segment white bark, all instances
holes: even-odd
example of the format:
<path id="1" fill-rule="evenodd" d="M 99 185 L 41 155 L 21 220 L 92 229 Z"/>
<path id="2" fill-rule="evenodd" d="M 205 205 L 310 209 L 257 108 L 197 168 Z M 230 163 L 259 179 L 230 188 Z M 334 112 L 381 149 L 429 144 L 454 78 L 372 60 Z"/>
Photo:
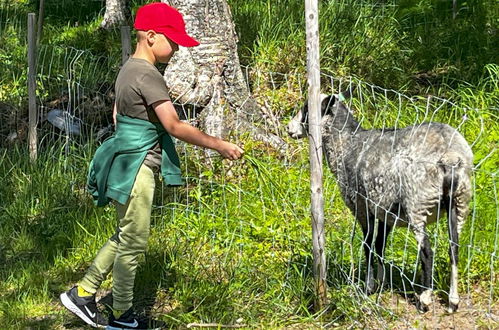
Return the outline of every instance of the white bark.
<path id="1" fill-rule="evenodd" d="M 202 128 L 208 133 L 222 138 L 228 131 L 249 132 L 253 138 L 264 141 L 279 150 L 284 149 L 286 145 L 280 138 L 261 129 L 257 128 L 254 124 L 262 121 L 263 116 L 256 102 L 251 95 L 240 66 L 237 50 L 237 37 L 229 6 L 225 0 L 162 0 L 180 11 L 184 17 L 188 34 L 200 42 L 199 46 L 191 48 L 185 48 L 181 47 L 171 60 L 164 74 L 165 80 L 169 88 L 172 99 L 182 104 L 189 104 L 195 106 L 198 112 L 202 109 L 200 119 Z"/>
<path id="2" fill-rule="evenodd" d="M 106 0 L 106 7 L 104 17 L 101 23 L 100 27 L 104 29 L 109 29 L 121 25 L 125 24 L 130 16 L 129 0 Z"/>

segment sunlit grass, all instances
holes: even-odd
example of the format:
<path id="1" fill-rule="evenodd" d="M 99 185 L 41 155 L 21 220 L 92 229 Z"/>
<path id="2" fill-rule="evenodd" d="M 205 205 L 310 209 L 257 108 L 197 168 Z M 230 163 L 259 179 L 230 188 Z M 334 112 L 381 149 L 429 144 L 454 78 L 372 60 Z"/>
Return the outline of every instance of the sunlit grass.
<path id="1" fill-rule="evenodd" d="M 361 294 L 364 267 L 360 231 L 341 200 L 333 175 L 325 168 L 324 182 L 331 306 L 319 322 L 312 312 L 313 299 L 309 213 L 308 161 L 304 144 L 289 141 L 295 150 L 293 156 L 284 160 L 257 143 L 244 141 L 247 157 L 235 166 L 217 161 L 212 169 L 196 157 L 187 158 L 186 173 L 189 177 L 189 187 L 180 189 L 158 188 L 148 251 L 139 268 L 136 285 L 136 305 L 151 307 L 154 315 L 165 320 L 173 327 L 182 327 L 191 322 L 240 323 L 259 328 L 280 327 L 298 323 L 305 328 L 327 324 L 338 325 L 366 324 L 374 319 L 392 320 L 399 317 Z M 458 126 L 465 120 L 461 130 L 473 147 L 476 165 L 473 210 L 461 238 L 460 291 L 470 293 L 477 287 L 490 293 L 490 299 L 497 300 L 498 283 L 491 273 L 499 267 L 496 254 L 498 139 L 499 70 L 489 52 L 494 49 L 494 25 L 490 15 L 498 6 L 490 0 L 483 9 L 474 3 L 460 12 L 466 17 L 449 24 L 448 9 L 435 10 L 433 1 L 404 1 L 400 4 L 345 0 L 321 2 L 321 63 L 323 71 L 338 76 L 351 74 L 369 82 L 423 95 L 431 94 L 449 98 L 457 107 L 447 106 L 433 114 L 434 108 L 427 109 L 424 96 L 415 104 L 396 98 L 372 98 L 368 89 L 363 99 L 355 96 L 353 103 L 366 128 L 401 127 L 432 119 Z M 68 149 L 58 141 L 51 146 L 43 144 L 38 162 L 31 164 L 25 147 L 0 148 L 0 316 L 2 328 L 63 328 L 66 324 L 82 326 L 58 304 L 58 295 L 80 279 L 100 247 L 115 230 L 115 212 L 113 207 L 96 209 L 85 189 L 86 168 L 96 147 L 94 143 L 74 144 Z M 229 0 L 240 40 L 239 49 L 242 63 L 250 65 L 250 84 L 258 101 L 266 105 L 284 122 L 303 101 L 306 52 L 305 43 L 303 1 Z M 74 47 L 91 51 L 87 60 L 77 68 L 79 82 L 89 89 L 111 84 L 119 62 L 119 37 L 116 31 L 107 33 L 97 30 L 102 11 L 99 2 L 81 4 L 68 0 L 50 3 L 46 24 L 42 51 L 57 45 L 54 59 L 45 60 L 40 79 L 47 87 L 42 96 L 59 98 L 61 91 L 52 79 L 67 79 L 58 75 L 76 55 L 67 55 Z M 26 107 L 25 14 L 34 10 L 35 1 L 0 2 L 0 101 L 16 106 L 20 114 Z M 391 237 L 386 255 L 395 269 L 405 269 L 411 279 L 416 273 L 416 244 L 412 234 L 399 228 Z M 440 293 L 448 290 L 447 232 L 444 220 L 429 230 L 438 247 L 435 260 L 435 289 Z M 112 286 L 110 277 L 102 286 L 103 294 Z M 269 71 L 292 73 L 288 76 L 271 75 Z M 473 40 L 466 44 L 466 32 L 472 32 Z M 401 291 L 403 281 L 399 278 L 395 289 Z M 476 16 L 469 16 L 471 10 L 476 10 Z M 46 68 L 53 69 L 48 78 Z M 133 1 L 135 7 L 144 1 Z"/>
<path id="2" fill-rule="evenodd" d="M 308 160 L 306 144 L 289 141 L 294 151 L 286 160 L 257 142 L 241 141 L 245 145 L 246 155 L 242 161 L 233 163 L 215 161 L 213 167 L 207 167 L 198 151 L 188 148 L 184 164 L 189 183 L 187 187 L 174 189 L 159 186 L 155 197 L 151 236 L 148 250 L 139 267 L 136 285 L 136 305 L 151 308 L 151 312 L 174 327 L 183 326 L 191 322 L 242 323 L 257 327 L 280 326 L 299 323 L 308 326 L 314 326 L 311 246 L 310 245 Z M 51 147 L 43 147 L 38 162 L 31 164 L 24 148 L 5 149 L 0 155 L 0 177 L 7 184 L 0 186 L 0 222 L 0 266 L 2 301 L 0 305 L 0 317 L 9 327 L 20 328 L 28 326 L 57 326 L 77 321 L 66 313 L 58 304 L 58 294 L 79 280 L 102 244 L 112 235 L 116 222 L 114 207 L 96 209 L 84 188 L 87 167 L 95 149 L 95 144 L 73 145 L 68 149 L 57 142 Z M 324 172 L 325 214 L 327 221 L 327 244 L 329 293 L 333 303 L 322 319 L 326 323 L 372 322 L 372 316 L 377 320 L 395 320 L 399 317 L 378 301 L 362 295 L 364 267 L 360 230 L 341 199 L 333 176 L 326 167 Z M 498 259 L 490 258 L 496 246 L 493 237 L 497 220 L 497 204 L 494 193 L 496 182 L 493 175 L 499 157 L 490 153 L 495 140 L 493 134 L 473 134 L 480 126 L 481 117 L 488 114 L 487 107 L 467 119 L 469 137 L 478 141 L 475 145 L 475 164 L 481 164 L 476 172 L 473 211 L 462 235 L 460 291 L 464 293 L 477 285 L 496 294 L 497 284 L 490 277 L 490 269 L 499 267 Z M 408 284 L 414 277 L 418 283 L 417 246 L 411 231 L 397 229 L 389 238 L 386 257 L 396 278 L 391 284 L 397 290 L 411 293 L 419 289 Z M 398 111 L 409 105 L 388 100 L 379 106 L 384 111 L 376 113 L 376 104 L 359 103 L 357 96 L 352 105 L 357 107 L 356 116 L 365 118 L 365 127 L 389 127 L 398 121 L 400 127 L 423 120 L 427 105 L 424 101 L 410 105 L 412 111 Z M 435 291 L 442 294 L 448 290 L 447 230 L 444 220 L 428 229 L 435 248 Z M 455 115 L 446 108 L 441 118 L 456 126 L 462 119 L 461 108 L 454 108 Z M 488 132 L 498 132 L 497 121 L 488 120 L 484 129 Z M 111 277 L 102 285 L 103 293 L 111 287 Z M 483 97 L 483 102 L 495 95 L 492 91 Z M 400 270 L 406 274 L 400 279 Z"/>

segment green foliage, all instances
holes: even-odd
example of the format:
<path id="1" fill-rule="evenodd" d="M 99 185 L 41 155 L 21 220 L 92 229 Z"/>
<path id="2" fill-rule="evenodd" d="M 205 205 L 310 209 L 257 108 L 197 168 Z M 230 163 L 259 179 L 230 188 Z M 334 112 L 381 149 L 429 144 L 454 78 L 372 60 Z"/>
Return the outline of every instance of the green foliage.
<path id="1" fill-rule="evenodd" d="M 407 54 L 404 50 L 404 36 L 401 32 L 399 22 L 395 19 L 393 8 L 365 2 L 353 1 L 329 1 L 321 9 L 321 17 L 320 28 L 322 65 L 325 70 L 339 76 L 352 75 L 360 76 L 379 85 L 388 87 L 395 86 L 399 87 L 406 83 L 404 75 L 410 74 L 411 67 L 408 62 Z"/>
<path id="2" fill-rule="evenodd" d="M 261 0 L 255 1 L 234 0 L 229 2 L 240 40 L 242 60 L 245 64 L 259 65 L 264 69 L 269 71 L 286 72 L 291 68 L 305 65 L 304 38 L 303 2 L 282 0 L 274 1 Z"/>
<path id="3" fill-rule="evenodd" d="M 102 8 L 103 3 L 100 1 L 87 1 L 77 2 L 73 0 L 44 0 L 45 6 L 44 10 L 45 14 L 45 20 L 47 20 L 48 25 L 53 25 L 53 26 L 70 24 L 71 25 L 85 25 L 89 23 L 92 24 L 96 17 L 96 14 L 101 14 L 103 7 Z M 31 7 L 36 9 L 39 8 L 40 0 L 30 0 Z"/>
<path id="4" fill-rule="evenodd" d="M 156 203 L 162 206 L 153 213 L 154 225 L 145 263 L 141 265 L 137 279 L 137 302 L 146 302 L 164 293 L 172 307 L 167 320 L 173 324 L 182 325 L 197 320 L 232 323 L 241 317 L 245 323 L 273 322 L 289 313 L 289 305 L 310 304 L 310 296 L 303 297 L 304 287 L 308 282 L 300 270 L 296 272 L 291 269 L 305 269 L 302 264 L 294 264 L 295 256 L 310 257 L 302 232 L 307 229 L 306 205 L 297 205 L 307 194 L 306 187 L 296 185 L 296 190 L 284 191 L 290 180 L 296 179 L 297 173 L 285 177 L 279 176 L 283 166 L 276 160 L 257 151 L 245 163 L 231 169 L 235 173 L 243 172 L 258 179 L 239 182 L 242 178 L 227 174 L 227 163 L 218 163 L 213 172 L 190 178 L 189 187 L 176 193 L 181 198 L 188 196 L 189 204 L 172 199 L 171 189 L 158 191 Z M 30 164 L 25 150 L 13 150 L 1 155 L 0 176 L 5 184 L 1 188 L 1 229 L 0 240 L 2 265 L 0 269 L 2 300 L 0 311 L 3 324 L 10 327 L 36 326 L 35 318 L 42 316 L 59 323 L 63 314 L 49 303 L 71 282 L 79 278 L 99 247 L 112 232 L 114 225 L 112 209 L 96 210 L 84 190 L 85 170 L 94 148 L 84 148 L 78 156 L 65 156 L 64 148 L 44 150 L 36 164 Z M 289 202 L 283 209 L 274 207 L 281 194 L 286 194 Z M 297 215 L 303 220 L 290 223 L 289 218 Z M 255 320 L 254 315 L 265 317 L 261 321 Z M 205 166 L 199 163 L 189 166 Z M 268 162 L 274 165 L 267 169 Z"/>
<path id="5" fill-rule="evenodd" d="M 291 159 L 283 160 L 260 143 L 244 140 L 246 155 L 242 161 L 234 163 L 218 160 L 208 167 L 201 151 L 191 148 L 187 150 L 189 158 L 184 160 L 188 183 L 187 187 L 174 189 L 158 186 L 149 248 L 138 270 L 135 293 L 137 306 L 149 306 L 157 317 L 164 319 L 173 327 L 181 327 L 191 322 L 241 323 L 256 327 L 279 327 L 297 323 L 313 326 L 315 317 L 311 312 L 313 301 L 312 259 L 310 246 L 308 161 L 306 144 L 291 145 L 296 151 Z M 113 232 L 115 212 L 112 207 L 97 210 L 84 190 L 86 168 L 95 148 L 92 144 L 68 150 L 60 146 L 43 150 L 37 164 L 30 163 L 25 149 L 6 150 L 0 154 L 0 178 L 5 184 L 0 187 L 0 220 L 2 224 L 0 235 L 0 290 L 1 294 L 0 317 L 4 325 L 17 328 L 44 326 L 53 327 L 64 322 L 66 314 L 53 304 L 59 293 L 80 278 L 98 249 Z M 321 317 L 322 322 L 339 325 L 394 321 L 399 317 L 390 310 L 390 292 L 368 298 L 362 294 L 365 272 L 361 233 L 351 214 L 341 200 L 334 176 L 325 168 L 324 186 L 327 224 L 327 251 L 330 306 Z M 497 120 L 486 120 L 485 130 L 492 134 L 478 134 L 482 116 L 489 116 L 486 110 L 469 116 L 467 129 L 475 143 L 477 169 L 475 179 L 473 211 L 461 237 L 460 291 L 470 287 L 498 290 L 490 275 L 490 269 L 499 267 L 498 260 L 493 258 L 497 220 L 497 155 L 491 153 L 491 144 L 497 146 Z M 417 248 L 412 232 L 398 228 L 388 241 L 386 258 L 393 288 L 409 294 L 414 290 L 411 280 L 418 277 Z M 435 288 L 437 292 L 448 291 L 447 225 L 442 220 L 430 228 L 429 234 L 435 247 Z M 386 112 L 368 112 L 366 104 L 362 108 L 373 127 L 387 126 L 396 121 L 406 124 L 414 123 L 414 113 L 403 112 L 397 116 L 399 104 L 380 105 Z M 498 91 L 490 86 L 497 84 L 496 75 L 484 80 L 486 94 L 461 95 L 462 101 L 488 102 Z M 462 114 L 456 108 L 457 114 L 446 113 L 445 118 L 461 120 Z M 415 111 L 424 112 L 427 104 L 413 104 Z M 110 279 L 103 284 L 104 291 L 111 285 Z"/>
<path id="6" fill-rule="evenodd" d="M 402 82 L 393 80 L 401 78 L 400 74 L 405 60 L 400 57 L 401 49 L 399 42 L 401 37 L 398 31 L 399 25 L 390 12 L 364 2 L 344 1 L 334 1 L 322 2 L 320 10 L 320 24 L 321 66 L 323 71 L 344 75 L 355 74 L 382 85 L 400 84 Z M 268 71 L 286 72 L 293 68 L 305 68 L 306 51 L 305 36 L 304 1 L 271 1 L 263 0 L 250 2 L 234 0 L 230 2 L 243 49 L 242 53 L 243 59 Z"/>
<path id="7" fill-rule="evenodd" d="M 457 2 L 456 15 L 454 16 L 451 2 L 431 0 L 423 1 L 408 0 L 400 2 L 396 18 L 407 33 L 408 48 L 412 49 L 410 59 L 418 64 L 417 71 L 422 72 L 431 72 L 428 83 L 439 84 L 443 82 L 455 84 L 463 81 L 477 83 L 486 65 L 492 63 L 498 63 L 499 58 L 497 52 L 499 45 L 499 40 L 497 35 L 499 6 L 497 1 L 489 0 Z"/>
<path id="8" fill-rule="evenodd" d="M 79 260 L 75 263 L 74 259 L 69 269 L 67 265 L 75 248 L 87 252 L 98 248 L 87 240 L 83 241 L 84 245 L 79 247 L 74 241 L 78 241 L 87 232 L 107 235 L 106 231 L 101 231 L 100 224 L 106 221 L 103 217 L 98 217 L 92 207 L 92 203 L 84 193 L 83 177 L 80 169 L 90 154 L 90 150 L 80 149 L 84 155 L 70 158 L 64 157 L 64 148 L 53 147 L 40 157 L 37 163 L 30 163 L 25 149 L 16 149 L 0 154 L 0 178 L 4 184 L 0 188 L 1 199 L 0 204 L 0 257 L 1 261 L 0 272 L 0 289 L 1 293 L 0 316 L 6 327 L 21 327 L 21 323 L 26 326 L 40 316 L 54 315 L 57 311 L 52 304 L 54 292 L 66 287 L 60 281 L 69 281 L 74 278 L 74 273 L 81 261 L 82 256 L 91 257 L 83 253 L 78 253 Z M 61 262 L 66 263 L 63 268 L 56 264 Z"/>
<path id="9" fill-rule="evenodd" d="M 4 101 L 13 105 L 20 105 L 27 96 L 27 69 L 26 42 L 17 32 L 13 26 L 6 26 L 0 35 L 0 63 L 0 72 L 2 72 L 0 79 L 0 101 Z"/>
<path id="10" fill-rule="evenodd" d="M 85 25 L 72 25 L 68 24 L 62 27 L 58 26 L 48 26 L 45 37 L 49 40 L 51 40 L 50 44 L 90 51 L 94 54 L 102 56 L 107 56 L 113 58 L 120 58 L 121 54 L 120 42 L 120 36 L 117 30 L 107 31 L 100 29 L 99 25 L 102 18 L 98 17 Z"/>
<path id="11" fill-rule="evenodd" d="M 295 153 L 284 160 L 261 144 L 244 140 L 246 155 L 242 162 L 232 163 L 216 160 L 209 168 L 198 151 L 188 148 L 190 157 L 184 161 L 189 185 L 179 189 L 157 188 L 149 249 L 137 272 L 136 304 L 152 307 L 155 314 L 177 328 L 192 322 L 242 323 L 257 328 L 280 327 L 301 323 L 304 327 L 373 324 L 373 318 L 390 321 L 398 317 L 382 307 L 391 292 L 367 298 L 361 293 L 365 272 L 360 230 L 339 196 L 335 179 L 326 167 L 324 184 L 327 226 L 330 308 L 319 316 L 312 314 L 313 296 L 309 208 L 308 161 L 306 145 L 289 141 Z M 445 96 L 458 106 L 444 105 L 437 111 L 424 97 L 403 101 L 363 90 L 352 102 L 365 127 L 372 128 L 412 125 L 432 118 L 458 126 L 473 145 L 475 164 L 473 211 L 461 237 L 460 289 L 490 291 L 494 300 L 498 293 L 497 280 L 491 277 L 491 269 L 497 269 L 497 182 L 499 127 L 499 68 L 497 64 L 497 1 L 459 2 L 457 18 L 453 19 L 451 3 L 431 0 L 392 2 L 342 0 L 320 2 L 321 69 L 338 76 L 353 75 L 377 84 L 416 93 Z M 0 320 L 5 328 L 56 328 L 67 323 L 67 314 L 55 304 L 59 293 L 81 278 L 98 249 L 114 231 L 114 208 L 96 209 L 84 189 L 86 170 L 96 145 L 92 142 L 82 145 L 43 147 L 38 162 L 31 164 L 24 148 L 0 149 L 0 303 Z M 258 101 L 283 120 L 303 101 L 306 46 L 305 42 L 303 1 L 229 0 L 240 40 L 240 53 L 243 63 L 251 65 L 249 82 Z M 45 100 L 57 99 L 81 87 L 95 92 L 112 85 L 119 64 L 120 50 L 118 31 L 104 32 L 98 28 L 102 13 L 102 1 L 47 0 L 45 27 L 39 58 L 39 95 Z M 26 112 L 26 13 L 37 12 L 38 1 L 0 1 L 0 101 L 16 106 L 19 114 Z M 418 276 L 416 243 L 411 233 L 399 228 L 390 238 L 386 255 L 395 290 L 414 291 L 411 281 Z M 445 220 L 430 228 L 430 235 L 437 249 L 435 260 L 436 292 L 448 291 L 447 232 Z M 272 75 L 265 71 L 292 73 L 287 77 Z M 108 290 L 111 278 L 102 287 Z M 144 2 L 133 1 L 133 8 Z"/>
<path id="12" fill-rule="evenodd" d="M 320 2 L 320 26 L 321 64 L 322 70 L 339 76 L 353 75 L 384 87 L 407 90 L 411 93 L 425 92 L 429 88 L 440 91 L 458 87 L 464 82 L 476 85 L 484 75 L 487 65 L 498 64 L 497 16 L 499 9 L 498 2 L 490 0 L 458 2 L 457 15 L 453 18 L 451 3 L 433 0 L 392 2 L 342 0 Z M 288 72 L 304 72 L 306 55 L 304 13 L 303 1 L 281 0 L 275 1 L 263 0 L 247 1 L 229 0 L 240 42 L 240 53 L 242 62 L 265 71 Z M 88 50 L 98 57 L 102 56 L 114 60 L 104 64 L 103 69 L 112 71 L 120 56 L 120 40 L 117 31 L 104 32 L 99 27 L 103 9 L 101 3 L 93 1 L 77 4 L 72 0 L 57 1 L 50 0 L 46 2 L 44 31 L 42 43 Z M 0 79 L 0 100 L 24 108 L 26 67 L 25 51 L 26 17 L 27 12 L 37 12 L 38 1 L 2 1 L 0 5 L 0 40 L 0 57 L 5 70 Z M 146 1 L 131 1 L 134 9 Z M 112 77 L 107 83 L 112 85 Z"/>
<path id="13" fill-rule="evenodd" d="M 499 46 L 497 37 L 499 4 L 492 0 L 459 2 L 455 20 L 452 15 L 452 2 L 438 1 L 433 0 L 392 2 L 342 0 L 338 1 L 320 1 L 320 23 L 321 69 L 341 76 L 352 75 L 388 88 L 407 89 L 413 94 L 430 88 L 437 89 L 443 85 L 457 87 L 463 82 L 478 84 L 486 65 L 498 62 L 497 50 Z M 240 0 L 229 0 L 241 43 L 241 54 L 243 62 L 272 71 L 283 72 L 305 67 L 306 56 L 304 10 L 303 1 L 269 0 L 244 1 Z"/>

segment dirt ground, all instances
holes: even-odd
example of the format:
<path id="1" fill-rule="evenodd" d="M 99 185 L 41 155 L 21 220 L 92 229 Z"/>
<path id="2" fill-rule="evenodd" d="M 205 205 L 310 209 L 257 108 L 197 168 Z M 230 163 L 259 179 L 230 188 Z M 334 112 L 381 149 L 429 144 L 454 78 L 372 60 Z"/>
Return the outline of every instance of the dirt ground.
<path id="1" fill-rule="evenodd" d="M 499 299 L 491 297 L 488 290 L 476 287 L 469 293 L 461 294 L 461 300 L 457 313 L 447 313 L 447 297 L 435 295 L 432 307 L 427 313 L 420 313 L 416 307 L 415 298 L 407 298 L 403 295 L 387 292 L 382 295 L 379 302 L 385 309 L 390 311 L 393 317 L 380 318 L 373 315 L 369 324 L 354 321 L 345 323 L 325 322 L 300 322 L 283 326 L 273 326 L 272 329 L 322 329 L 326 328 L 345 329 L 435 329 L 441 330 L 448 329 L 499 329 Z M 59 319 L 53 315 L 51 317 L 33 320 L 30 328 L 70 329 L 74 330 L 85 329 L 84 324 L 76 317 L 69 313 L 64 313 L 63 320 Z M 168 300 L 167 293 L 159 293 L 162 298 L 152 302 L 151 315 L 156 316 L 170 312 L 173 306 L 161 304 L 157 302 Z M 99 290 L 98 299 L 103 298 L 102 302 L 111 303 L 110 290 Z M 56 301 L 54 310 L 65 310 Z M 256 327 L 248 327 L 242 326 L 242 328 L 248 329 Z"/>
<path id="2" fill-rule="evenodd" d="M 454 313 L 447 313 L 447 301 L 438 297 L 434 297 L 434 302 L 432 307 L 428 312 L 424 313 L 419 312 L 414 303 L 408 301 L 402 296 L 392 295 L 390 303 L 388 307 L 393 311 L 396 316 L 396 320 L 384 325 L 380 324 L 381 327 L 392 329 L 499 329 L 499 302 L 496 300 L 491 302 L 489 297 L 481 294 L 479 298 L 477 294 L 462 296 L 458 310 Z"/>

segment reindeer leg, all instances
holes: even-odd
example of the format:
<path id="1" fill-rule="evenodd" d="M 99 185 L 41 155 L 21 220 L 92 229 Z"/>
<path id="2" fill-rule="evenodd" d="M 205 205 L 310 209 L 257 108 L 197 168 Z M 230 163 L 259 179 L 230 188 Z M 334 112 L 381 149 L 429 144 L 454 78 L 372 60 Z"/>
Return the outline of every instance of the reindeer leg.
<path id="1" fill-rule="evenodd" d="M 448 218 L 449 244 L 449 255 L 451 266 L 451 274 L 449 294 L 449 307 L 448 312 L 451 313 L 455 312 L 457 309 L 460 301 L 458 291 L 458 269 L 459 237 L 457 219 L 457 206 L 455 202 L 446 202 Z"/>
<path id="2" fill-rule="evenodd" d="M 362 228 L 364 236 L 363 246 L 366 258 L 367 269 L 366 278 L 366 294 L 369 295 L 376 291 L 376 284 L 374 279 L 374 275 L 373 271 L 374 267 L 373 244 L 374 234 L 374 225 L 375 221 L 374 216 L 368 215 L 366 222 L 362 222 Z"/>
<path id="3" fill-rule="evenodd" d="M 428 311 L 429 306 L 432 302 L 432 294 L 433 290 L 432 279 L 433 253 L 429 239 L 425 229 L 426 219 L 417 219 L 411 223 L 420 224 L 414 227 L 415 236 L 418 243 L 419 255 L 421 260 L 422 270 L 422 283 L 424 290 L 421 294 L 419 298 L 420 306 L 419 305 L 420 310 L 424 312 Z"/>
<path id="4" fill-rule="evenodd" d="M 376 280 L 378 284 L 382 287 L 384 284 L 385 277 L 384 256 L 384 251 L 386 244 L 387 238 L 392 229 L 392 227 L 385 221 L 379 221 L 378 226 L 377 236 L 376 238 L 375 245 L 378 261 L 378 266 Z"/>

